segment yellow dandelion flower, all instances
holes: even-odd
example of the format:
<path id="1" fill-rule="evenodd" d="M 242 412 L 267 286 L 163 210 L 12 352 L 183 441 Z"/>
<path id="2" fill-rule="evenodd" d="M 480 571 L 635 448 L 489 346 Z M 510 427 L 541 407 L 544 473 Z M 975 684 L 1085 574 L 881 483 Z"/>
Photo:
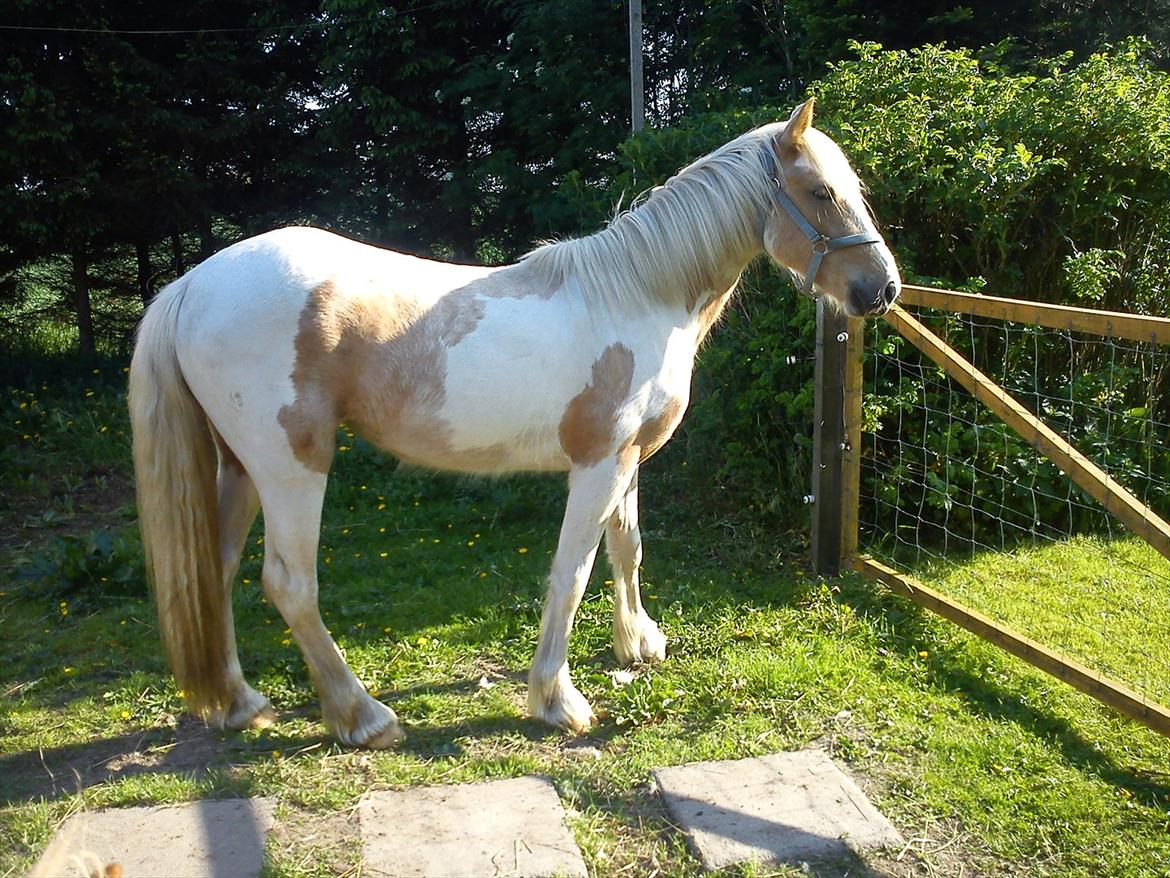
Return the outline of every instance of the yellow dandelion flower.
<path id="1" fill-rule="evenodd" d="M 122 719 L 126 720 L 131 718 L 131 714 L 129 710 L 122 710 L 121 715 Z"/>
<path id="2" fill-rule="evenodd" d="M 470 540 L 466 543 L 468 547 L 473 547 L 475 544 L 475 540 Z"/>
<path id="3" fill-rule="evenodd" d="M 518 553 L 522 555 L 528 553 L 528 548 L 526 547 L 521 547 L 519 548 L 518 549 Z"/>
<path id="4" fill-rule="evenodd" d="M 388 552 L 384 551 L 379 553 L 379 557 L 383 558 L 383 559 L 388 557 Z"/>

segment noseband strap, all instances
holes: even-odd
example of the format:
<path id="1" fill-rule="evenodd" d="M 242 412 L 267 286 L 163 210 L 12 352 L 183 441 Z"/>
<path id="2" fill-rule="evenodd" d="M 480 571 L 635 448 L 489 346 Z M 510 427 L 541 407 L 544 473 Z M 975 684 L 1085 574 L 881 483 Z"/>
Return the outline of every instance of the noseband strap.
<path id="1" fill-rule="evenodd" d="M 827 236 L 818 231 L 804 216 L 797 205 L 782 187 L 772 156 L 766 151 L 767 162 L 771 167 L 771 178 L 774 199 L 779 206 L 784 209 L 796 225 L 806 236 L 812 244 L 812 253 L 801 290 L 805 295 L 815 299 L 813 289 L 816 277 L 824 257 L 830 252 L 853 246 L 881 243 L 879 236 L 862 233 L 836 237 Z"/>

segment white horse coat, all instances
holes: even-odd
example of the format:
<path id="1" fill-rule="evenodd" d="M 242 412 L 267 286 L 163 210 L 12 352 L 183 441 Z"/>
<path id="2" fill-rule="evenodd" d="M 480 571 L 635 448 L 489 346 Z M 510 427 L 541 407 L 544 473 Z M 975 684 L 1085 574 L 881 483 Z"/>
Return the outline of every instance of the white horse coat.
<path id="1" fill-rule="evenodd" d="M 897 293 L 897 269 L 865 210 L 856 178 L 833 143 L 811 128 L 811 101 L 786 123 L 755 130 L 684 170 L 642 204 L 593 237 L 542 246 L 516 265 L 494 268 L 444 264 L 379 249 L 313 228 L 285 228 L 243 241 L 213 256 L 163 291 L 144 318 L 131 370 L 131 410 L 144 544 L 170 662 L 192 708 L 214 724 L 235 727 L 272 721 L 272 707 L 243 678 L 236 652 L 229 597 L 247 532 L 260 505 L 265 511 L 264 587 L 306 656 L 330 730 L 346 744 L 385 747 L 401 736 L 395 713 L 366 694 L 340 654 L 318 614 L 316 560 L 322 501 L 340 422 L 410 464 L 464 472 L 568 471 L 570 490 L 530 680 L 530 711 L 553 725 L 580 731 L 589 725 L 593 711 L 572 683 L 566 659 L 570 629 L 603 531 L 615 578 L 614 651 L 623 663 L 664 659 L 666 639 L 641 606 L 638 589 L 637 467 L 673 433 L 686 409 L 695 352 L 731 296 L 744 265 L 762 251 L 797 272 L 811 251 L 770 196 L 778 183 L 823 235 L 865 234 L 864 246 L 827 256 L 816 286 L 856 314 L 886 308 Z"/>

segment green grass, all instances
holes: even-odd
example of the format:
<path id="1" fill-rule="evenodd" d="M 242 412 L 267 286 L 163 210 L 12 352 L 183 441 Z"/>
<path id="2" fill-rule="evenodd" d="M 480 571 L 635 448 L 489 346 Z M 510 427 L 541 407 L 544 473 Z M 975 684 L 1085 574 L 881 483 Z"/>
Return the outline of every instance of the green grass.
<path id="1" fill-rule="evenodd" d="M 1080 534 L 1061 542 L 1026 545 L 1010 552 L 985 552 L 969 559 L 928 564 L 916 572 L 940 590 L 1013 627 L 1040 642 L 1115 679 L 1162 704 L 1170 704 L 1170 592 L 1170 563 L 1146 542 L 1135 537 L 1108 538 Z"/>
<path id="2" fill-rule="evenodd" d="M 570 656 L 578 684 L 602 719 L 589 737 L 579 741 L 526 720 L 524 676 L 538 627 L 542 586 L 565 493 L 558 479 L 475 481 L 400 472 L 385 458 L 347 436 L 329 490 L 321 546 L 322 614 L 359 676 L 396 709 L 410 737 L 393 753 L 348 752 L 326 738 L 301 657 L 257 585 L 263 545 L 259 523 L 249 542 L 235 601 L 244 670 L 285 716 L 267 731 L 212 735 L 179 718 L 181 707 L 160 655 L 153 615 L 136 574 L 139 550 L 128 505 L 125 425 L 117 365 L 100 372 L 8 392 L 0 404 L 7 578 L 0 586 L 0 735 L 0 877 L 24 871 L 68 814 L 101 807 L 244 794 L 276 795 L 282 821 L 314 832 L 283 831 L 270 844 L 270 875 L 334 875 L 358 864 L 351 835 L 323 831 L 370 788 L 543 773 L 554 779 L 593 874 L 693 876 L 701 870 L 649 787 L 653 767 L 704 759 L 735 758 L 816 744 L 843 763 L 909 840 L 905 858 L 815 866 L 819 874 L 1098 876 L 1152 876 L 1170 873 L 1170 742 L 1109 712 L 1099 704 L 861 579 L 823 582 L 805 573 L 790 537 L 702 509 L 682 476 L 679 449 L 669 450 L 643 473 L 644 591 L 648 608 L 670 637 L 670 658 L 623 685 L 615 680 L 610 640 L 611 600 L 600 564 L 578 618 Z M 1075 541 L 1019 563 L 1079 572 L 1090 555 Z M 1150 646 L 1149 673 L 1165 682 L 1165 624 Z M 1033 600 L 1031 590 L 995 589 L 1006 615 Z M 102 528 L 120 534 L 107 544 L 65 537 Z M 977 580 L 1011 579 L 992 557 Z M 47 781 L 46 764 L 65 777 L 55 791 Z M 959 565 L 943 581 L 961 587 Z M 752 865 L 730 874 L 765 874 Z"/>

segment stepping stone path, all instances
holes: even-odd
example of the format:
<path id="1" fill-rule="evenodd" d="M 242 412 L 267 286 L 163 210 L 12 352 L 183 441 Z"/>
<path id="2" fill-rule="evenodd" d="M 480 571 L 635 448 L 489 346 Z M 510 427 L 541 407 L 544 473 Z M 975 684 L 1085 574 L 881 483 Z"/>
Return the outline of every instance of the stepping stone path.
<path id="1" fill-rule="evenodd" d="M 839 858 L 847 853 L 903 844 L 899 835 L 823 751 L 810 750 L 725 762 L 711 762 L 659 769 L 654 774 L 667 807 L 688 833 L 692 846 L 708 870 L 750 860 L 792 862 Z M 567 825 L 559 796 L 548 778 L 523 777 L 468 784 L 422 787 L 367 793 L 358 803 L 364 874 L 378 878 L 445 878 L 452 875 L 587 878 L 587 867 Z M 36 877 L 90 875 L 121 878 L 168 875 L 214 878 L 256 878 L 262 869 L 266 838 L 274 823 L 273 799 L 206 800 L 173 807 L 137 807 L 76 814 L 65 823 L 30 875 Z"/>
<path id="2" fill-rule="evenodd" d="M 400 791 L 376 792 L 363 796 L 360 805 L 364 875 L 399 878 L 460 878 L 464 876 L 503 876 L 587 878 L 587 870 L 579 849 L 564 822 L 564 811 L 554 786 L 545 778 L 523 777 L 512 779 L 457 785 L 408 788 Z"/>
<path id="3" fill-rule="evenodd" d="M 745 861 L 786 862 L 833 859 L 875 848 L 901 846 L 904 840 L 868 800 L 857 785 L 837 767 L 823 750 L 805 750 L 731 761 L 699 763 L 655 770 L 655 777 L 670 812 L 687 831 L 693 848 L 707 869 L 714 870 Z"/>
<path id="4" fill-rule="evenodd" d="M 207 800 L 170 807 L 133 807 L 75 814 L 67 820 L 32 871 L 32 876 L 69 876 L 91 874 L 137 878 L 168 875 L 189 878 L 254 878 L 260 874 L 267 835 L 274 823 L 272 798 Z"/>

